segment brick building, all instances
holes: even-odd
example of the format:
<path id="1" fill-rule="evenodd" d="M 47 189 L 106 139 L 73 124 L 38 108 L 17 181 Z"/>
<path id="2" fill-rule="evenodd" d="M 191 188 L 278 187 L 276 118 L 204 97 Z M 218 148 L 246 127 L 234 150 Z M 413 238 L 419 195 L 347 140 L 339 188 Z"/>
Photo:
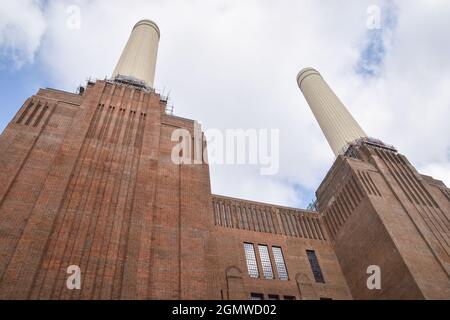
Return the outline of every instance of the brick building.
<path id="1" fill-rule="evenodd" d="M 159 30 L 155 24 L 145 20 L 136 25 L 112 79 L 90 82 L 77 94 L 50 89 L 42 89 L 26 101 L 0 137 L 0 299 L 336 299 L 450 299 L 450 190 L 442 182 L 418 173 L 403 155 L 383 142 L 369 138 L 349 119 L 339 118 L 350 131 L 339 132 L 322 112 L 325 107 L 341 108 L 333 98 L 319 99 L 320 76 L 315 70 L 305 69 L 299 76 L 299 84 L 325 133 L 337 155 L 337 159 L 317 191 L 317 205 L 313 211 L 296 209 L 226 197 L 211 194 L 208 164 L 175 164 L 170 157 L 174 146 L 171 136 L 174 129 L 182 128 L 194 133 L 197 122 L 166 114 L 166 100 L 152 89 Z M 369 290 L 367 268 L 374 265 L 381 268 L 381 290 Z M 81 273 L 81 289 L 69 290 L 67 268 L 78 265 Z M 136 53 L 152 58 L 143 65 L 136 57 Z M 138 45 L 151 40 L 149 45 Z"/>

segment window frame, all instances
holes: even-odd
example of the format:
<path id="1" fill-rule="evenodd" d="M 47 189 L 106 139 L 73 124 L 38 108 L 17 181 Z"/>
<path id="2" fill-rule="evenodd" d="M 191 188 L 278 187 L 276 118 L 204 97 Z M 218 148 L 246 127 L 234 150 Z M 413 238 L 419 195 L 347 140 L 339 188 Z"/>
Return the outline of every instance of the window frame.
<path id="1" fill-rule="evenodd" d="M 289 281 L 290 279 L 289 275 L 289 271 L 288 271 L 285 258 L 282 247 L 280 246 L 272 246 L 272 253 L 274 258 L 275 266 L 277 271 L 278 277 L 279 280 L 284 281 Z M 274 251 L 279 250 L 279 255 Z M 282 274 L 285 274 L 285 278 L 284 275 L 282 278 Z M 285 270 L 280 270 L 283 269 Z"/>
<path id="2" fill-rule="evenodd" d="M 273 267 L 272 260 L 270 256 L 270 253 L 269 246 L 264 244 L 258 244 L 258 252 L 262 268 L 262 273 L 264 277 L 264 279 L 269 280 L 273 280 L 275 279 L 275 275 Z M 261 253 L 261 249 L 265 249 L 267 251 L 265 252 Z M 270 274 L 268 273 L 266 276 L 266 272 L 270 271 Z M 270 270 L 269 269 L 270 266 Z"/>
<path id="3" fill-rule="evenodd" d="M 263 293 L 259 293 L 251 292 L 250 295 L 250 300 L 261 301 L 261 300 L 265 300 L 264 294 Z M 254 299 L 256 298 L 260 297 L 259 298 L 261 299 Z"/>
<path id="4" fill-rule="evenodd" d="M 244 254 L 246 262 L 248 274 L 250 278 L 257 279 L 261 278 L 260 277 L 260 272 L 258 262 L 256 255 L 256 252 L 254 243 L 244 242 L 243 247 L 244 245 Z M 247 248 L 250 248 L 250 245 L 252 249 L 251 252 L 247 251 Z M 254 259 L 254 264 L 253 262 Z"/>
<path id="5" fill-rule="evenodd" d="M 326 283 L 325 279 L 324 274 L 320 265 L 319 261 L 318 256 L 315 250 L 309 249 L 307 249 L 306 252 L 309 263 L 316 283 L 320 283 L 324 284 Z"/>

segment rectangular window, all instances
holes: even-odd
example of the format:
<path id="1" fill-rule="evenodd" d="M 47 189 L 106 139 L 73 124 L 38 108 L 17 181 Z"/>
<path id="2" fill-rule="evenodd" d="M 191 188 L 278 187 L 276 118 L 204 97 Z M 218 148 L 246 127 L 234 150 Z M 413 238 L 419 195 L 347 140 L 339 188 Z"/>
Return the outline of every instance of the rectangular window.
<path id="1" fill-rule="evenodd" d="M 318 283 L 325 283 L 325 282 L 319 263 L 316 254 L 314 250 L 306 250 L 307 254 L 315 280 Z"/>
<path id="2" fill-rule="evenodd" d="M 274 279 L 273 269 L 272 266 L 269 254 L 268 247 L 265 245 L 258 245 L 259 252 L 265 280 L 266 279 Z"/>
<path id="3" fill-rule="evenodd" d="M 288 273 L 286 267 L 284 258 L 281 247 L 272 247 L 275 263 L 278 274 L 280 280 L 288 280 Z"/>
<path id="4" fill-rule="evenodd" d="M 253 278 L 259 278 L 259 272 L 255 253 L 254 246 L 253 244 L 249 243 L 244 243 L 244 247 L 246 260 L 248 269 L 249 276 Z"/>
<path id="5" fill-rule="evenodd" d="M 296 300 L 296 297 L 294 296 L 284 296 L 284 300 Z"/>
<path id="6" fill-rule="evenodd" d="M 280 300 L 280 299 L 279 295 L 269 294 L 268 296 L 268 300 Z"/>
<path id="7" fill-rule="evenodd" d="M 252 300 L 264 300 L 264 295 L 259 293 L 251 293 L 250 298 Z"/>
<path id="8" fill-rule="evenodd" d="M 321 297 L 320 300 L 328 301 L 332 301 L 334 299 L 331 298 Z"/>

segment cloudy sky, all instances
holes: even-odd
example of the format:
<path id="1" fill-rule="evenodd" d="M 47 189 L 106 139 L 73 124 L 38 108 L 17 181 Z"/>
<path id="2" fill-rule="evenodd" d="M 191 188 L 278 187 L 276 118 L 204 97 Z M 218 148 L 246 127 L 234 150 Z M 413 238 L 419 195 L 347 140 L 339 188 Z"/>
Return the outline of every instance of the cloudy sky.
<path id="1" fill-rule="evenodd" d="M 73 92 L 90 77 L 103 79 L 111 74 L 135 22 L 143 18 L 149 18 L 157 22 L 162 32 L 157 66 L 156 87 L 170 93 L 176 115 L 198 120 L 204 128 L 232 129 L 237 128 L 280 129 L 280 172 L 273 176 L 261 176 L 258 166 L 211 166 L 213 193 L 304 208 L 314 196 L 315 190 L 334 161 L 334 157 L 297 86 L 295 79 L 299 70 L 309 66 L 317 68 L 368 134 L 396 146 L 421 172 L 450 183 L 450 0 L 367 1 L 363 0 L 317 0 L 227 0 L 150 0 L 106 1 L 82 0 L 76 1 L 0 0 L 0 131 L 4 128 L 26 99 L 41 87 L 52 87 Z M 376 8 L 380 8 L 381 26 L 376 29 Z M 74 23 L 73 18 L 79 11 L 80 24 Z"/>

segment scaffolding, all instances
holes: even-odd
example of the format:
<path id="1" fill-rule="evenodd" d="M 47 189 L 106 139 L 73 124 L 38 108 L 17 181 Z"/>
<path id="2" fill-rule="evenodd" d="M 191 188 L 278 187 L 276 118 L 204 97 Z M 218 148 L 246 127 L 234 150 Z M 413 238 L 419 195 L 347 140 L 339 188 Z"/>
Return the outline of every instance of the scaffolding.
<path id="1" fill-rule="evenodd" d="M 138 79 L 131 76 L 126 76 L 118 74 L 113 80 L 114 82 L 122 84 L 128 86 L 136 88 L 142 90 L 146 92 L 154 92 L 154 89 L 148 86 L 147 85 L 144 81 Z"/>
<path id="2" fill-rule="evenodd" d="M 169 115 L 173 116 L 174 114 L 174 106 L 171 100 L 170 95 L 171 91 L 170 91 L 166 94 L 165 95 L 165 90 L 164 88 L 162 92 L 158 91 L 160 90 L 155 90 L 156 93 L 160 95 L 160 100 L 165 103 L 166 103 L 166 106 L 165 111 L 167 115 Z"/>
<path id="3" fill-rule="evenodd" d="M 160 101 L 166 104 L 165 110 L 165 114 L 173 116 L 174 114 L 174 106 L 171 100 L 170 95 L 170 91 L 165 95 L 165 89 L 161 92 L 158 90 L 151 87 L 147 86 L 145 82 L 130 76 L 117 75 L 116 77 L 112 78 L 105 77 L 104 81 L 111 84 L 117 83 L 124 86 L 133 88 L 134 89 L 141 90 L 147 93 L 155 93 L 160 95 Z M 87 87 L 91 85 L 95 84 L 96 80 L 92 80 L 90 77 L 86 81 L 86 86 L 80 85 L 77 89 L 77 94 L 83 95 Z"/>
<path id="4" fill-rule="evenodd" d="M 342 150 L 341 154 L 342 154 L 347 157 L 357 158 L 357 151 L 360 147 L 364 145 L 368 145 L 376 148 L 380 148 L 386 150 L 396 153 L 399 151 L 393 146 L 387 144 L 378 139 L 370 137 L 364 137 L 347 144 Z"/>
<path id="5" fill-rule="evenodd" d="M 318 206 L 318 201 L 317 199 L 313 199 L 309 205 L 307 206 L 307 210 L 309 211 L 313 211 L 317 212 L 319 211 Z"/>

